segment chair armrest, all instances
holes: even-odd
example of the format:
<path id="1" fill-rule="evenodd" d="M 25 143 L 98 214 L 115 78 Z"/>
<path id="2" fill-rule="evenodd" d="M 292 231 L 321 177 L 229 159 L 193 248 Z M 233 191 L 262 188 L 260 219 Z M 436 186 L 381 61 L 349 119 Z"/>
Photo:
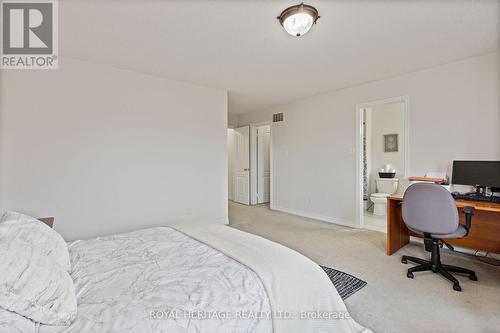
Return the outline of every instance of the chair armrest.
<path id="1" fill-rule="evenodd" d="M 465 236 L 467 236 L 471 227 L 472 216 L 474 215 L 475 209 L 476 208 L 469 206 L 467 206 L 463 208 L 463 212 L 465 215 L 465 219 L 466 225 L 465 223 L 466 232 L 467 232 Z"/>

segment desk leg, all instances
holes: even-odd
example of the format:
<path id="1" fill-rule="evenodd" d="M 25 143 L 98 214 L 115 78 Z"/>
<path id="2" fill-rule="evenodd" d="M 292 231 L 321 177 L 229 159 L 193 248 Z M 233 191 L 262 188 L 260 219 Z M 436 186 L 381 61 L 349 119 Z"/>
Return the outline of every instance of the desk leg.
<path id="1" fill-rule="evenodd" d="M 388 199 L 387 206 L 387 236 L 386 251 L 387 255 L 391 255 L 396 252 L 402 247 L 409 243 L 409 231 L 404 223 L 402 218 L 401 205 L 400 206 L 401 201 L 397 200 Z"/>

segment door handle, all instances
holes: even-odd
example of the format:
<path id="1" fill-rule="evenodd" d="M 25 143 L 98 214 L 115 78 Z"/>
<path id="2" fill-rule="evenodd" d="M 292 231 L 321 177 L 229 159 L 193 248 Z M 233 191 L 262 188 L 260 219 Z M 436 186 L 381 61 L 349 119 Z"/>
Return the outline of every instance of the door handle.
<path id="1" fill-rule="evenodd" d="M 246 168 L 242 171 L 250 171 L 250 168 Z"/>

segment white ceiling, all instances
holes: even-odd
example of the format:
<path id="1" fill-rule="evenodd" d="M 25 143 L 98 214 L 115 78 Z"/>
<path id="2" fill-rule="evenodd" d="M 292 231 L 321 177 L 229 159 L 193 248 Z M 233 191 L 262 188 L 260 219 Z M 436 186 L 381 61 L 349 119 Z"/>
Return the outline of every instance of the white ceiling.
<path id="1" fill-rule="evenodd" d="M 322 17 L 309 33 L 300 38 L 291 37 L 282 29 L 275 17 L 284 9 L 300 0 L 253 1 L 247 0 L 204 1 L 116 0 L 65 0 L 59 2 L 60 20 L 60 55 L 91 61 L 213 87 L 229 90 L 229 112 L 239 113 L 261 109 L 323 92 L 426 68 L 497 50 L 500 43 L 500 2 L 495 0 L 439 0 L 435 1 L 417 0 L 312 0 L 305 2 L 316 7 Z"/>

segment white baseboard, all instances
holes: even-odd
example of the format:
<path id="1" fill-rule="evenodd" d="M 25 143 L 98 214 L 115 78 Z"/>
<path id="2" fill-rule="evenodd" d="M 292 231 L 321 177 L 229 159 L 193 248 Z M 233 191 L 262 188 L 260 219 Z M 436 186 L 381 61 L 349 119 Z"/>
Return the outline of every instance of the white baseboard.
<path id="1" fill-rule="evenodd" d="M 229 220 L 228 217 L 222 217 L 220 218 L 208 219 L 198 220 L 200 219 L 192 220 L 187 220 L 184 222 L 197 222 L 204 223 L 208 222 L 210 223 L 225 224 L 229 224 Z"/>
<path id="2" fill-rule="evenodd" d="M 213 222 L 223 224 L 229 224 L 229 220 L 228 217 L 223 217 L 225 218 L 222 218 L 211 220 Z"/>
<path id="3" fill-rule="evenodd" d="M 290 214 L 317 220 L 330 223 L 354 228 L 355 221 L 350 221 L 345 219 L 341 219 L 323 215 L 304 211 L 295 209 L 288 208 L 272 205 L 271 209 L 274 210 Z"/>

